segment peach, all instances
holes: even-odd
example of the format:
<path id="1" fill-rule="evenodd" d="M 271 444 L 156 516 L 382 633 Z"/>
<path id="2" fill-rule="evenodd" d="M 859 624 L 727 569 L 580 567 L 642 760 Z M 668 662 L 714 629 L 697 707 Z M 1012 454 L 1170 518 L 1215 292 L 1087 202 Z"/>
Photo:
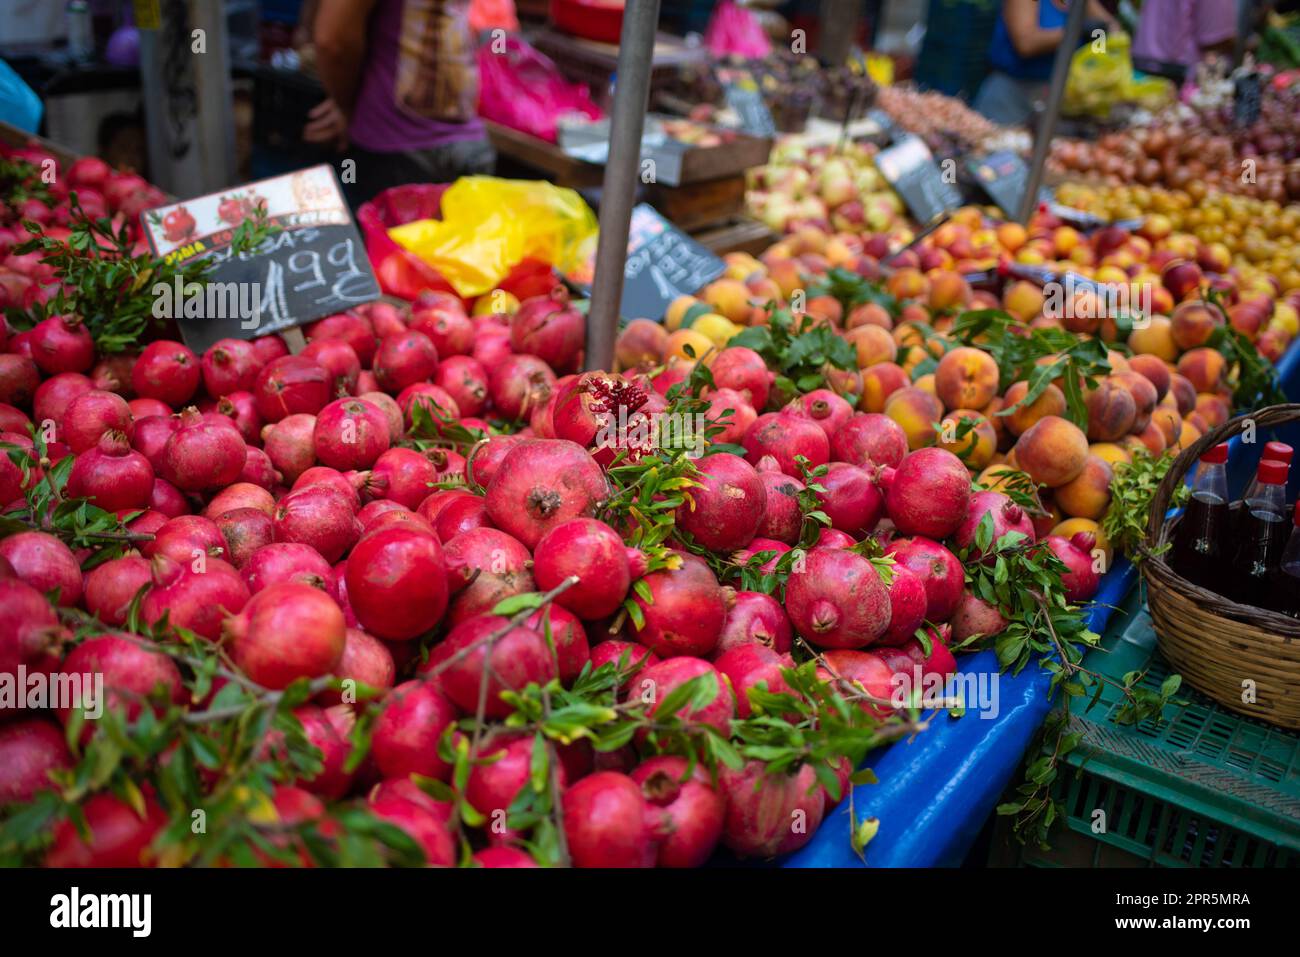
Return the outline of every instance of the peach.
<path id="1" fill-rule="evenodd" d="M 1226 372 L 1226 362 L 1223 356 L 1215 350 L 1207 347 L 1199 347 L 1184 353 L 1177 361 L 1177 372 L 1189 380 L 1198 393 L 1214 392 L 1221 382 Z"/>
<path id="2" fill-rule="evenodd" d="M 1096 388 L 1086 395 L 1086 404 L 1088 419 L 1087 437 L 1098 442 L 1109 442 L 1122 438 L 1132 430 L 1137 416 L 1137 402 L 1132 391 L 1115 377 L 1111 376 L 1100 380 Z"/>
<path id="3" fill-rule="evenodd" d="M 1023 474 L 1016 467 L 1003 463 L 991 464 L 983 469 L 977 477 L 976 482 L 985 489 L 1003 491 L 1014 483 L 1015 477 Z"/>
<path id="4" fill-rule="evenodd" d="M 1025 228 L 1018 223 L 1006 222 L 998 225 L 995 231 L 998 242 L 1009 252 L 1014 252 L 1024 245 L 1028 238 Z"/>
<path id="5" fill-rule="evenodd" d="M 886 279 L 886 288 L 889 293 L 899 299 L 918 299 L 926 296 L 929 284 L 924 274 L 918 269 L 910 267 L 905 267 L 897 270 Z"/>
<path id="6" fill-rule="evenodd" d="M 873 364 L 862 371 L 862 389 L 859 407 L 863 412 L 882 413 L 887 400 L 895 392 L 910 385 L 910 380 L 907 374 L 900 366 L 893 362 L 886 361 Z"/>
<path id="7" fill-rule="evenodd" d="M 839 300 L 829 295 L 821 295 L 810 298 L 806 305 L 806 312 L 815 317 L 829 321 L 833 325 L 837 326 L 841 323 L 843 316 L 843 308 Z"/>
<path id="8" fill-rule="evenodd" d="M 987 353 L 972 347 L 959 347 L 946 353 L 940 360 L 935 371 L 936 393 L 948 409 L 978 409 L 988 404 L 997 393 L 999 381 L 999 369 L 993 358 Z"/>
<path id="9" fill-rule="evenodd" d="M 1164 432 L 1155 420 L 1151 419 L 1144 428 L 1131 437 L 1136 439 L 1154 455 L 1158 455 L 1164 451 L 1168 444 Z"/>
<path id="10" fill-rule="evenodd" d="M 1207 393 L 1199 393 L 1196 400 L 1195 412 L 1200 414 L 1213 429 L 1225 424 L 1231 416 L 1231 411 L 1227 402 L 1219 396 Z"/>
<path id="11" fill-rule="evenodd" d="M 958 456 L 971 470 L 980 470 L 989 465 L 996 451 L 997 437 L 993 426 L 981 412 L 968 409 L 958 409 L 949 413 L 941 422 L 938 445 Z M 958 434 L 963 431 L 962 422 L 969 420 L 974 424 L 959 439 Z"/>
<path id="12" fill-rule="evenodd" d="M 791 238 L 794 245 L 801 253 L 822 253 L 825 249 L 830 237 L 825 231 L 814 226 L 806 225 L 795 231 Z"/>
<path id="13" fill-rule="evenodd" d="M 1202 437 L 1203 433 L 1193 424 L 1189 421 L 1184 420 L 1178 438 L 1177 447 L 1180 451 L 1189 448 L 1198 440 Z"/>
<path id="14" fill-rule="evenodd" d="M 1115 374 L 1108 378 L 1117 382 L 1129 391 L 1135 402 L 1136 413 L 1131 429 L 1138 432 L 1145 427 L 1158 402 L 1156 388 L 1149 380 L 1137 373 L 1129 371 Z"/>
<path id="15" fill-rule="evenodd" d="M 914 379 L 912 383 L 914 387 L 919 388 L 928 393 L 937 397 L 936 379 L 934 373 L 927 373 Z"/>
<path id="16" fill-rule="evenodd" d="M 784 297 L 781 288 L 774 280 L 767 276 L 755 273 L 746 282 L 752 300 L 757 300 L 765 304 L 769 302 L 780 302 Z M 751 318 L 750 325 L 754 324 Z"/>
<path id="17" fill-rule="evenodd" d="M 851 310 L 845 324 L 849 330 L 865 325 L 875 325 L 888 330 L 893 328 L 893 318 L 884 307 L 876 303 L 869 302 L 860 304 Z"/>
<path id="18" fill-rule="evenodd" d="M 709 311 L 707 306 L 694 296 L 684 295 L 676 298 L 671 302 L 665 314 L 664 324 L 670 332 L 678 329 L 689 314 L 694 313 L 698 314 Z"/>
<path id="19" fill-rule="evenodd" d="M 672 332 L 665 343 L 666 355 L 683 359 L 698 360 L 715 348 L 713 341 L 701 333 L 691 328 L 683 328 Z"/>
<path id="20" fill-rule="evenodd" d="M 1149 380 L 1156 390 L 1158 401 L 1163 400 L 1169 391 L 1171 380 L 1171 374 L 1168 367 L 1160 358 L 1153 355 L 1134 355 L 1128 362 L 1128 368 Z"/>
<path id="21" fill-rule="evenodd" d="M 1175 310 L 1171 318 L 1171 332 L 1174 340 L 1180 349 L 1189 350 L 1205 344 L 1216 330 L 1224 325 L 1225 320 L 1222 312 L 1215 305 L 1196 300 L 1181 303 Z"/>
<path id="22" fill-rule="evenodd" d="M 1079 532 L 1088 532 L 1093 534 L 1095 539 L 1094 558 L 1099 553 L 1104 559 L 1103 570 L 1109 570 L 1113 557 L 1113 549 L 1108 538 L 1102 530 L 1099 522 L 1086 518 L 1075 517 L 1064 520 L 1050 530 L 1049 534 L 1069 539 Z"/>
<path id="23" fill-rule="evenodd" d="M 1182 427 L 1182 420 L 1176 409 L 1165 407 L 1158 407 L 1152 414 L 1150 422 L 1158 428 L 1164 437 L 1166 447 L 1176 447 L 1178 443 Z"/>
<path id="24" fill-rule="evenodd" d="M 896 361 L 898 354 L 898 345 L 887 329 L 878 325 L 862 325 L 848 332 L 844 337 L 855 347 L 858 369 L 866 369 L 879 363 Z"/>
<path id="25" fill-rule="evenodd" d="M 1042 418 L 1020 436 L 1014 448 L 1016 463 L 1037 483 L 1056 489 L 1074 479 L 1084 468 L 1088 454 L 1088 441 L 1083 431 L 1073 423 L 1059 416 L 1050 415 Z"/>
<path id="26" fill-rule="evenodd" d="M 965 278 L 958 273 L 950 271 L 940 271 L 931 276 L 928 301 L 931 309 L 936 311 L 952 309 L 964 306 L 970 297 L 970 288 Z"/>
<path id="27" fill-rule="evenodd" d="M 1005 417 L 998 414 L 1005 405 L 1003 398 L 995 396 L 987 405 L 980 410 L 993 427 L 999 448 L 1008 447 L 1010 436 L 1007 430 Z"/>
<path id="28" fill-rule="evenodd" d="M 796 291 L 804 287 L 805 281 L 797 263 L 791 259 L 785 259 L 769 263 L 769 277 L 776 285 L 784 299 L 788 300 L 794 295 Z"/>
<path id="29" fill-rule="evenodd" d="M 1063 393 L 1059 387 L 1049 383 L 1047 389 L 1031 403 L 1021 405 L 1006 415 L 1000 417 L 1003 421 L 1008 432 L 1014 436 L 1018 436 L 1026 431 L 1040 419 L 1048 415 L 1062 415 L 1066 409 L 1066 401 Z M 1022 401 L 1028 392 L 1028 381 L 1022 380 L 1010 385 L 1002 399 L 1002 409 L 1011 408 Z"/>
<path id="30" fill-rule="evenodd" d="M 1129 452 L 1119 445 L 1111 442 L 1095 442 L 1090 445 L 1089 450 L 1090 455 L 1100 458 L 1113 468 L 1118 464 L 1131 462 L 1131 456 Z"/>
<path id="31" fill-rule="evenodd" d="M 924 304 L 917 302 L 907 302 L 902 306 L 898 319 L 899 323 L 909 322 L 914 323 L 928 323 L 932 318 L 929 311 Z"/>
<path id="32" fill-rule="evenodd" d="M 909 450 L 915 450 L 932 444 L 938 435 L 934 425 L 943 415 L 943 405 L 937 398 L 924 390 L 911 386 L 895 391 L 887 401 L 884 410 L 885 415 L 896 422 L 903 430 L 908 439 Z"/>
<path id="33" fill-rule="evenodd" d="M 1181 415 L 1185 416 L 1195 408 L 1197 391 L 1191 381 L 1181 374 L 1171 373 L 1170 392 L 1175 398 L 1176 406 Z"/>
<path id="34" fill-rule="evenodd" d="M 735 279 L 722 278 L 714 281 L 704 288 L 701 297 L 714 311 L 735 323 L 746 324 L 750 309 L 750 291 L 743 283 Z"/>
<path id="35" fill-rule="evenodd" d="M 1149 324 L 1141 328 L 1133 328 L 1126 343 L 1135 354 L 1149 354 L 1165 361 L 1174 361 L 1179 355 L 1179 348 L 1173 337 L 1171 320 L 1163 315 L 1157 315 L 1150 318 Z"/>
<path id="36" fill-rule="evenodd" d="M 638 318 L 630 321 L 620 333 L 616 342 L 616 356 L 617 368 L 621 370 L 645 370 L 662 363 L 667 350 L 669 334 L 662 324 L 644 318 Z"/>
<path id="37" fill-rule="evenodd" d="M 1104 514 L 1110 499 L 1110 487 L 1113 477 L 1112 466 L 1102 458 L 1089 454 L 1081 472 L 1072 480 L 1056 488 L 1054 492 L 1054 500 L 1065 515 L 1099 520 Z"/>
<path id="38" fill-rule="evenodd" d="M 1010 284 L 1004 290 L 1002 300 L 1003 309 L 1021 322 L 1028 322 L 1041 314 L 1044 302 L 1044 296 L 1041 288 L 1027 281 L 1021 280 Z"/>

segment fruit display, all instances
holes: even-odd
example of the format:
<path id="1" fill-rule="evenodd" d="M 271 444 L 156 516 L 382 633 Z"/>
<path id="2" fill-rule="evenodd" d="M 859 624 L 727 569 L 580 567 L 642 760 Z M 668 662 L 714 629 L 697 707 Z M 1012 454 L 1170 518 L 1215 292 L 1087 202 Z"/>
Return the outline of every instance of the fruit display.
<path id="1" fill-rule="evenodd" d="M 1258 119 L 1243 128 L 1235 122 L 1232 102 L 1198 108 L 1181 105 L 1161 114 L 1150 124 L 1104 134 L 1094 142 L 1065 139 L 1053 141 L 1048 171 L 1059 176 L 1095 179 L 1106 185 L 1160 186 L 1187 192 L 1196 203 L 1213 192 L 1228 192 L 1280 203 L 1300 200 L 1300 169 L 1295 164 L 1300 152 L 1300 83 L 1263 83 Z"/>
<path id="2" fill-rule="evenodd" d="M 806 223 L 823 230 L 857 233 L 891 233 L 903 243 L 910 239 L 911 232 L 902 201 L 885 180 L 874 163 L 875 148 L 869 144 L 851 143 L 837 151 L 828 146 L 812 146 L 799 136 L 783 137 L 773 148 L 769 163 L 747 171 L 746 205 L 748 212 L 778 234 L 793 232 Z"/>
<path id="3" fill-rule="evenodd" d="M 1180 247 L 1193 255 L 1204 270 L 1216 274 L 1233 268 L 1249 281 L 1262 281 L 1271 276 L 1284 291 L 1300 288 L 1300 203 L 1284 205 L 1255 197 L 1217 192 L 1195 199 L 1190 192 L 1135 185 L 1103 186 L 1068 181 L 1058 188 L 1057 197 L 1063 204 L 1098 216 L 1107 221 L 1145 219 L 1138 232 L 1169 247 Z"/>
<path id="4" fill-rule="evenodd" d="M 921 137 L 936 156 L 961 155 L 982 149 L 1009 148 L 1027 152 L 1029 141 L 1024 131 L 1010 131 L 994 123 L 958 99 L 935 91 L 921 91 L 906 85 L 892 85 L 881 88 L 876 104 L 898 126 Z"/>
<path id="5" fill-rule="evenodd" d="M 1110 227 L 1085 236 L 1047 212 L 1039 212 L 1027 230 L 1015 224 L 990 225 L 977 208 L 967 208 L 884 267 L 860 237 L 803 226 L 756 258 L 741 253 L 727 257 L 727 273 L 697 294 L 675 302 L 656 338 L 636 322 L 625 332 L 620 358 L 631 366 L 668 362 L 666 376 L 680 380 L 693 366 L 693 357 L 727 346 L 710 364 L 726 363 L 720 384 L 741 391 L 730 372 L 737 344 L 751 345 L 783 374 L 765 394 L 769 412 L 814 386 L 842 397 L 832 407 L 896 425 L 912 453 L 934 445 L 955 453 L 990 489 L 1003 486 L 1002 475 L 1021 472 L 1034 491 L 1034 522 L 1041 535 L 1057 527 L 1096 534 L 1109 507 L 1115 468 L 1186 447 L 1240 407 L 1256 407 L 1277 394 L 1268 360 L 1278 361 L 1296 339 L 1300 289 L 1283 293 L 1272 280 L 1203 271 L 1204 253 L 1190 237 L 1172 241 Z M 1098 292 L 1107 286 L 1148 291 L 1146 315 L 1109 314 Z M 1068 273 L 1103 285 L 1055 299 L 1040 277 Z M 801 299 L 802 315 L 775 332 L 768 302 L 786 309 Z M 995 287 L 971 288 L 967 274 L 992 267 L 1006 274 Z"/>
<path id="6" fill-rule="evenodd" d="M 4 520 L 0 537 L 0 679 L 102 680 L 102 698 L 0 700 L 0 853 L 9 861 L 53 866 L 387 864 L 697 866 L 719 854 L 767 859 L 803 847 L 843 796 L 852 771 L 873 748 L 925 730 L 915 715 L 947 703 L 922 694 L 958 671 L 956 652 L 1026 625 L 971 589 L 993 587 L 992 553 L 1004 564 L 1035 560 L 1063 635 L 1085 632 L 1079 603 L 1095 592 L 1090 534 L 1039 538 L 1012 492 L 971 493 L 972 467 L 952 449 L 910 441 L 910 419 L 855 411 L 838 376 L 789 384 L 791 353 L 724 345 L 737 334 L 780 329 L 780 312 L 756 327 L 743 284 L 703 291 L 722 320 L 696 364 L 582 373 L 583 316 L 558 293 L 481 311 L 448 294 L 427 293 L 403 308 L 383 301 L 311 322 L 297 355 L 277 335 L 222 340 L 198 355 L 164 322 L 145 318 L 139 335 L 122 335 L 153 293 L 133 272 L 167 282 L 176 268 L 135 247 L 132 230 L 85 217 L 68 195 L 46 204 L 61 229 L 36 229 L 4 259 L 28 284 L 7 311 L 0 362 Z M 668 329 L 632 324 L 618 345 L 653 353 L 675 334 L 683 357 L 702 344 L 695 313 Z M 14 159 L 20 189 L 33 185 L 36 166 Z M 850 372 L 853 346 L 839 339 L 834 358 Z M 192 808 L 205 808 L 206 831 L 190 830 Z"/>
<path id="7" fill-rule="evenodd" d="M 825 67 L 814 57 L 802 56 L 779 47 L 767 58 L 750 60 L 732 56 L 716 64 L 690 63 L 681 65 L 660 87 L 660 92 L 676 103 L 688 105 L 693 119 L 711 122 L 727 108 L 724 81 L 729 73 L 744 73 L 753 79 L 771 114 L 777 130 L 786 133 L 802 133 L 811 116 L 821 116 L 839 122 L 862 117 L 874 104 L 879 89 L 870 76 L 861 69 L 847 65 Z"/>

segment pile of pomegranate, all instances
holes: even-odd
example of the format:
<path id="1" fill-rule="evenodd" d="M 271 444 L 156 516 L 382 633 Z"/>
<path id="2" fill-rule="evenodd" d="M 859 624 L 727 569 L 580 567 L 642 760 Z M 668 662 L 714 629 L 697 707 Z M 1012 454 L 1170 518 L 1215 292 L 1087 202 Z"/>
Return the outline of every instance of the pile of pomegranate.
<path id="1" fill-rule="evenodd" d="M 306 348 L 294 355 L 279 336 L 222 340 L 199 355 L 174 338 L 158 338 L 129 353 L 100 354 L 81 316 L 48 316 L 21 332 L 0 322 L 0 501 L 11 520 L 0 531 L 0 677 L 102 674 L 107 707 L 137 733 L 178 708 L 198 727 L 221 718 L 227 685 L 260 695 L 280 714 L 257 748 L 265 756 L 305 738 L 315 764 L 279 761 L 260 812 L 284 846 L 293 827 L 353 804 L 406 835 L 429 865 L 536 866 L 528 829 L 510 824 L 536 773 L 537 741 L 519 730 L 522 701 L 541 687 L 561 695 L 605 673 L 624 704 L 732 740 L 792 691 L 797 660 L 875 721 L 899 715 L 896 675 L 949 677 L 958 669 L 951 645 L 1000 633 L 1007 620 L 969 590 L 962 560 L 981 561 L 977 532 L 1045 534 L 1008 495 L 973 487 L 971 470 L 948 449 L 912 449 L 901 425 L 823 387 L 784 404 L 761 355 L 744 347 L 723 348 L 701 359 L 711 377 L 683 379 L 671 368 L 583 373 L 584 317 L 560 295 L 527 299 L 512 313 L 471 310 L 450 294 L 426 293 L 406 308 L 380 301 L 306 325 Z M 842 794 L 852 767 L 841 759 L 830 777 L 810 762 L 772 769 L 753 755 L 707 768 L 644 728 L 617 748 L 596 751 L 580 736 L 556 745 L 552 777 L 564 859 L 578 866 L 699 866 L 719 850 L 764 859 L 803 847 Z M 127 866 L 162 862 L 162 834 L 191 812 L 168 797 L 168 751 L 74 789 L 72 772 L 104 729 L 73 706 L 39 710 L 0 702 L 0 844 L 4 818 L 53 791 L 78 804 L 85 828 L 60 811 L 36 857 L 48 865 Z M 684 388 L 708 408 L 709 442 L 654 540 L 634 521 L 625 469 L 660 453 L 636 426 L 682 406 Z M 1070 601 L 1086 601 L 1098 588 L 1088 537 L 1047 537 Z M 30 255 L 7 255 L 9 305 L 40 301 L 59 280 Z M 214 801 L 225 794 L 232 763 L 217 737 L 198 777 Z M 714 693 L 662 708 L 674 690 L 700 677 Z M 108 200 L 108 208 L 129 216 L 131 200 Z"/>

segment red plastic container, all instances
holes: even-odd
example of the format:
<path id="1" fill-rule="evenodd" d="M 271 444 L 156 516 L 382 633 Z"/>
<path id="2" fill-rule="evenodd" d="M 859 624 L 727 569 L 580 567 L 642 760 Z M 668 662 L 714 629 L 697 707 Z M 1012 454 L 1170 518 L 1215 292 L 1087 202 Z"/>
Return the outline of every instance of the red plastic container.
<path id="1" fill-rule="evenodd" d="M 587 39 L 614 44 L 619 44 L 625 5 L 621 2 L 598 2 L 594 0 L 551 0 L 550 17 L 555 26 L 569 34 Z"/>

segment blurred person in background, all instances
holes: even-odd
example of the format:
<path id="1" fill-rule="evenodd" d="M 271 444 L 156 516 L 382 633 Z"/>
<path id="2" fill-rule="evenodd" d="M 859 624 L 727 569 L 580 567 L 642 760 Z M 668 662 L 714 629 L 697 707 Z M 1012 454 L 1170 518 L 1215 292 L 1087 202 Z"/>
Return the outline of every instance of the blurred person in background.
<path id="1" fill-rule="evenodd" d="M 1029 121 L 1035 110 L 1035 103 L 1045 98 L 1057 49 L 1063 40 L 1068 8 L 1067 0 L 1003 0 L 989 52 L 991 71 L 982 84 L 973 103 L 974 108 L 992 121 L 1005 125 L 1022 125 Z M 1096 0 L 1088 0 L 1087 19 L 1081 34 L 1081 42 L 1090 40 L 1095 29 L 1119 31 L 1118 21 Z"/>
<path id="2" fill-rule="evenodd" d="M 1135 69 L 1169 78 L 1180 84 L 1205 55 L 1215 53 L 1231 54 L 1236 34 L 1237 0 L 1144 0 L 1132 49 L 1132 57 Z"/>
<path id="3" fill-rule="evenodd" d="M 496 158 L 477 113 L 478 73 L 475 43 L 468 17 L 468 0 L 316 0 L 305 5 L 304 21 L 310 23 L 318 74 L 329 98 L 311 110 L 302 137 L 309 142 L 331 145 L 356 162 L 356 183 L 343 183 L 350 203 L 355 207 L 385 189 L 407 183 L 443 183 L 463 175 L 491 172 Z"/>

